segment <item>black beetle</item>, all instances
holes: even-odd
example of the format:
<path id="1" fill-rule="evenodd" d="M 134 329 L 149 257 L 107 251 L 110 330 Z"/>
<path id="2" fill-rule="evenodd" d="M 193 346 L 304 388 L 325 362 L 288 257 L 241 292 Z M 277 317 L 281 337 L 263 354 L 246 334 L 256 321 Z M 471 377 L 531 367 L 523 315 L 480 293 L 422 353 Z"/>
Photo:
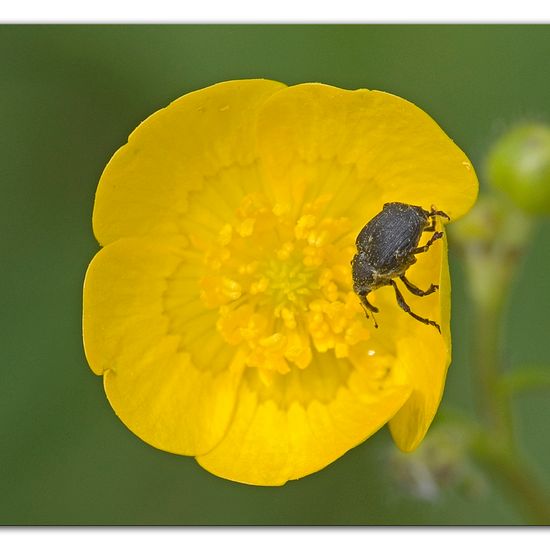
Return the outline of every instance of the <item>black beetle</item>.
<path id="1" fill-rule="evenodd" d="M 394 279 L 399 277 L 409 291 L 416 296 L 426 296 L 437 290 L 439 286 L 433 284 L 425 291 L 418 288 L 406 278 L 405 273 L 410 266 L 416 262 L 415 254 L 427 251 L 432 244 L 443 236 L 443 232 L 436 232 L 436 215 L 449 219 L 447 214 L 432 207 L 430 212 L 421 207 L 398 202 L 384 204 L 383 209 L 363 227 L 356 239 L 357 254 L 352 259 L 352 274 L 354 291 L 359 297 L 367 315 L 379 312 L 367 299 L 367 295 L 374 290 L 383 286 L 390 285 L 394 288 L 398 304 L 402 309 L 420 322 L 434 326 L 441 333 L 439 325 L 434 321 L 421 317 L 414 313 L 406 303 Z M 435 232 L 424 246 L 418 247 L 422 232 Z"/>

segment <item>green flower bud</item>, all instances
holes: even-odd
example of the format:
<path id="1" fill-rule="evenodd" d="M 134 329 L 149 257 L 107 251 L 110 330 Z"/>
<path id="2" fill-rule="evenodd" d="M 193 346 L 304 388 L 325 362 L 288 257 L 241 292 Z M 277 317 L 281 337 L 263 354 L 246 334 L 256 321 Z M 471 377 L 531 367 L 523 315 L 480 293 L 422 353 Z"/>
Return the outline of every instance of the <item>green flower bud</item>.
<path id="1" fill-rule="evenodd" d="M 516 206 L 532 214 L 543 214 L 550 213 L 550 127 L 540 124 L 527 124 L 516 127 L 502 137 L 494 146 L 489 154 L 487 164 L 489 179 L 492 185 L 506 193 Z"/>

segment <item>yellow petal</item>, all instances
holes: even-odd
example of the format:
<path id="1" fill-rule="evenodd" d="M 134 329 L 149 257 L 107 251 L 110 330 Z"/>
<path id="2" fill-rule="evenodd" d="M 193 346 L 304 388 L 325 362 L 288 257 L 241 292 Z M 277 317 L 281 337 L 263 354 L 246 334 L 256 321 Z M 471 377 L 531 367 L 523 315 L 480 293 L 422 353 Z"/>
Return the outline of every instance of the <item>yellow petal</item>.
<path id="1" fill-rule="evenodd" d="M 384 92 L 364 90 L 349 91 L 321 84 L 304 84 L 282 89 L 267 100 L 260 114 L 258 130 L 260 152 L 265 185 L 277 203 L 301 204 L 328 193 L 335 195 L 328 209 L 331 213 L 355 213 L 359 229 L 380 210 L 384 202 L 398 201 L 430 208 L 432 203 L 455 219 L 463 214 L 474 204 L 478 187 L 475 171 L 466 156 L 425 112 L 406 100 Z"/>
<path id="2" fill-rule="evenodd" d="M 430 318 L 440 324 L 442 333 L 440 336 L 432 327 L 421 324 L 403 312 L 399 326 L 387 327 L 381 330 L 393 330 L 396 338 L 397 346 L 396 355 L 402 366 L 407 372 L 413 388 L 410 398 L 390 422 L 390 429 L 394 440 L 401 450 L 412 451 L 417 447 L 424 437 L 438 409 L 442 396 L 447 372 L 451 359 L 450 316 L 450 279 L 447 258 L 447 239 L 442 239 L 432 246 L 429 252 L 419 255 L 419 260 L 407 273 L 408 279 L 422 288 L 428 288 L 431 283 L 439 283 L 439 290 L 430 296 L 422 297 L 413 297 L 404 290 L 407 302 L 414 312 L 424 317 Z M 394 295 L 386 296 L 387 301 L 395 300 Z"/>
<path id="3" fill-rule="evenodd" d="M 205 223 L 211 226 L 214 231 L 223 224 L 209 209 L 213 202 L 231 215 L 244 194 L 257 187 L 255 132 L 257 112 L 267 97 L 285 85 L 276 82 L 258 79 L 225 82 L 185 95 L 147 118 L 130 136 L 128 142 L 115 153 L 102 174 L 97 191 L 93 217 L 94 232 L 99 242 L 104 245 L 122 237 L 158 234 L 178 234 Z"/>
<path id="4" fill-rule="evenodd" d="M 408 397 L 410 389 L 404 382 L 403 373 L 393 368 L 391 374 L 373 359 L 355 367 L 347 360 L 336 360 L 332 354 L 316 354 L 312 363 L 305 370 L 295 370 L 285 375 L 273 374 L 270 383 L 264 384 L 256 369 L 249 369 L 244 377 L 239 391 L 237 408 L 226 437 L 212 451 L 196 458 L 201 466 L 218 476 L 245 483 L 259 485 L 280 485 L 291 479 L 297 479 L 321 469 L 370 436 L 389 420 Z"/>
<path id="5" fill-rule="evenodd" d="M 152 239 L 121 239 L 105 247 L 94 257 L 87 271 L 84 287 L 83 333 L 86 356 L 93 372 L 104 375 L 105 390 L 113 409 L 130 430 L 154 447 L 180 454 L 204 453 L 216 444 L 226 429 L 234 404 L 241 368 L 234 349 L 227 347 L 215 329 L 216 311 L 206 309 L 200 300 L 196 273 L 197 267 L 196 252 L 187 248 L 185 239 L 174 237 L 158 242 Z"/>

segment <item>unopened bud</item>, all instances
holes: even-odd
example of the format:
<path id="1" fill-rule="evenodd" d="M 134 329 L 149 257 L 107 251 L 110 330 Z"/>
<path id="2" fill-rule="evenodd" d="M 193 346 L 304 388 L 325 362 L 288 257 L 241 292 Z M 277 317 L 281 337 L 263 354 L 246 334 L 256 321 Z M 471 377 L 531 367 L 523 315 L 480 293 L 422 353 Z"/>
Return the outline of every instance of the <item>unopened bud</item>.
<path id="1" fill-rule="evenodd" d="M 531 214 L 545 214 L 550 213 L 550 127 L 540 124 L 527 124 L 516 127 L 507 133 L 495 144 L 488 157 L 487 166 L 490 183 L 496 188 L 506 193 L 516 206 Z"/>

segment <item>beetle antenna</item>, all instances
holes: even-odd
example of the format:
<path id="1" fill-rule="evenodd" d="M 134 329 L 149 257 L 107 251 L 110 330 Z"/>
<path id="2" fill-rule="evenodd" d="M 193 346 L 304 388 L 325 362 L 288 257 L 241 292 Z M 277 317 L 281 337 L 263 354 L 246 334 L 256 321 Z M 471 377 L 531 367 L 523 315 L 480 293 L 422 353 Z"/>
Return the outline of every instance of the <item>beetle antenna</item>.
<path id="1" fill-rule="evenodd" d="M 374 323 L 374 327 L 377 328 L 378 328 L 378 325 L 376 321 L 373 313 L 371 311 L 372 318 Z"/>
<path id="2" fill-rule="evenodd" d="M 375 319 L 373 312 L 367 308 L 367 307 L 362 301 L 361 304 L 364 310 L 365 314 L 367 318 L 371 318 L 371 315 L 374 323 L 375 328 L 378 328 L 378 325 Z M 369 311 L 370 311 L 370 315 L 369 316 Z"/>

